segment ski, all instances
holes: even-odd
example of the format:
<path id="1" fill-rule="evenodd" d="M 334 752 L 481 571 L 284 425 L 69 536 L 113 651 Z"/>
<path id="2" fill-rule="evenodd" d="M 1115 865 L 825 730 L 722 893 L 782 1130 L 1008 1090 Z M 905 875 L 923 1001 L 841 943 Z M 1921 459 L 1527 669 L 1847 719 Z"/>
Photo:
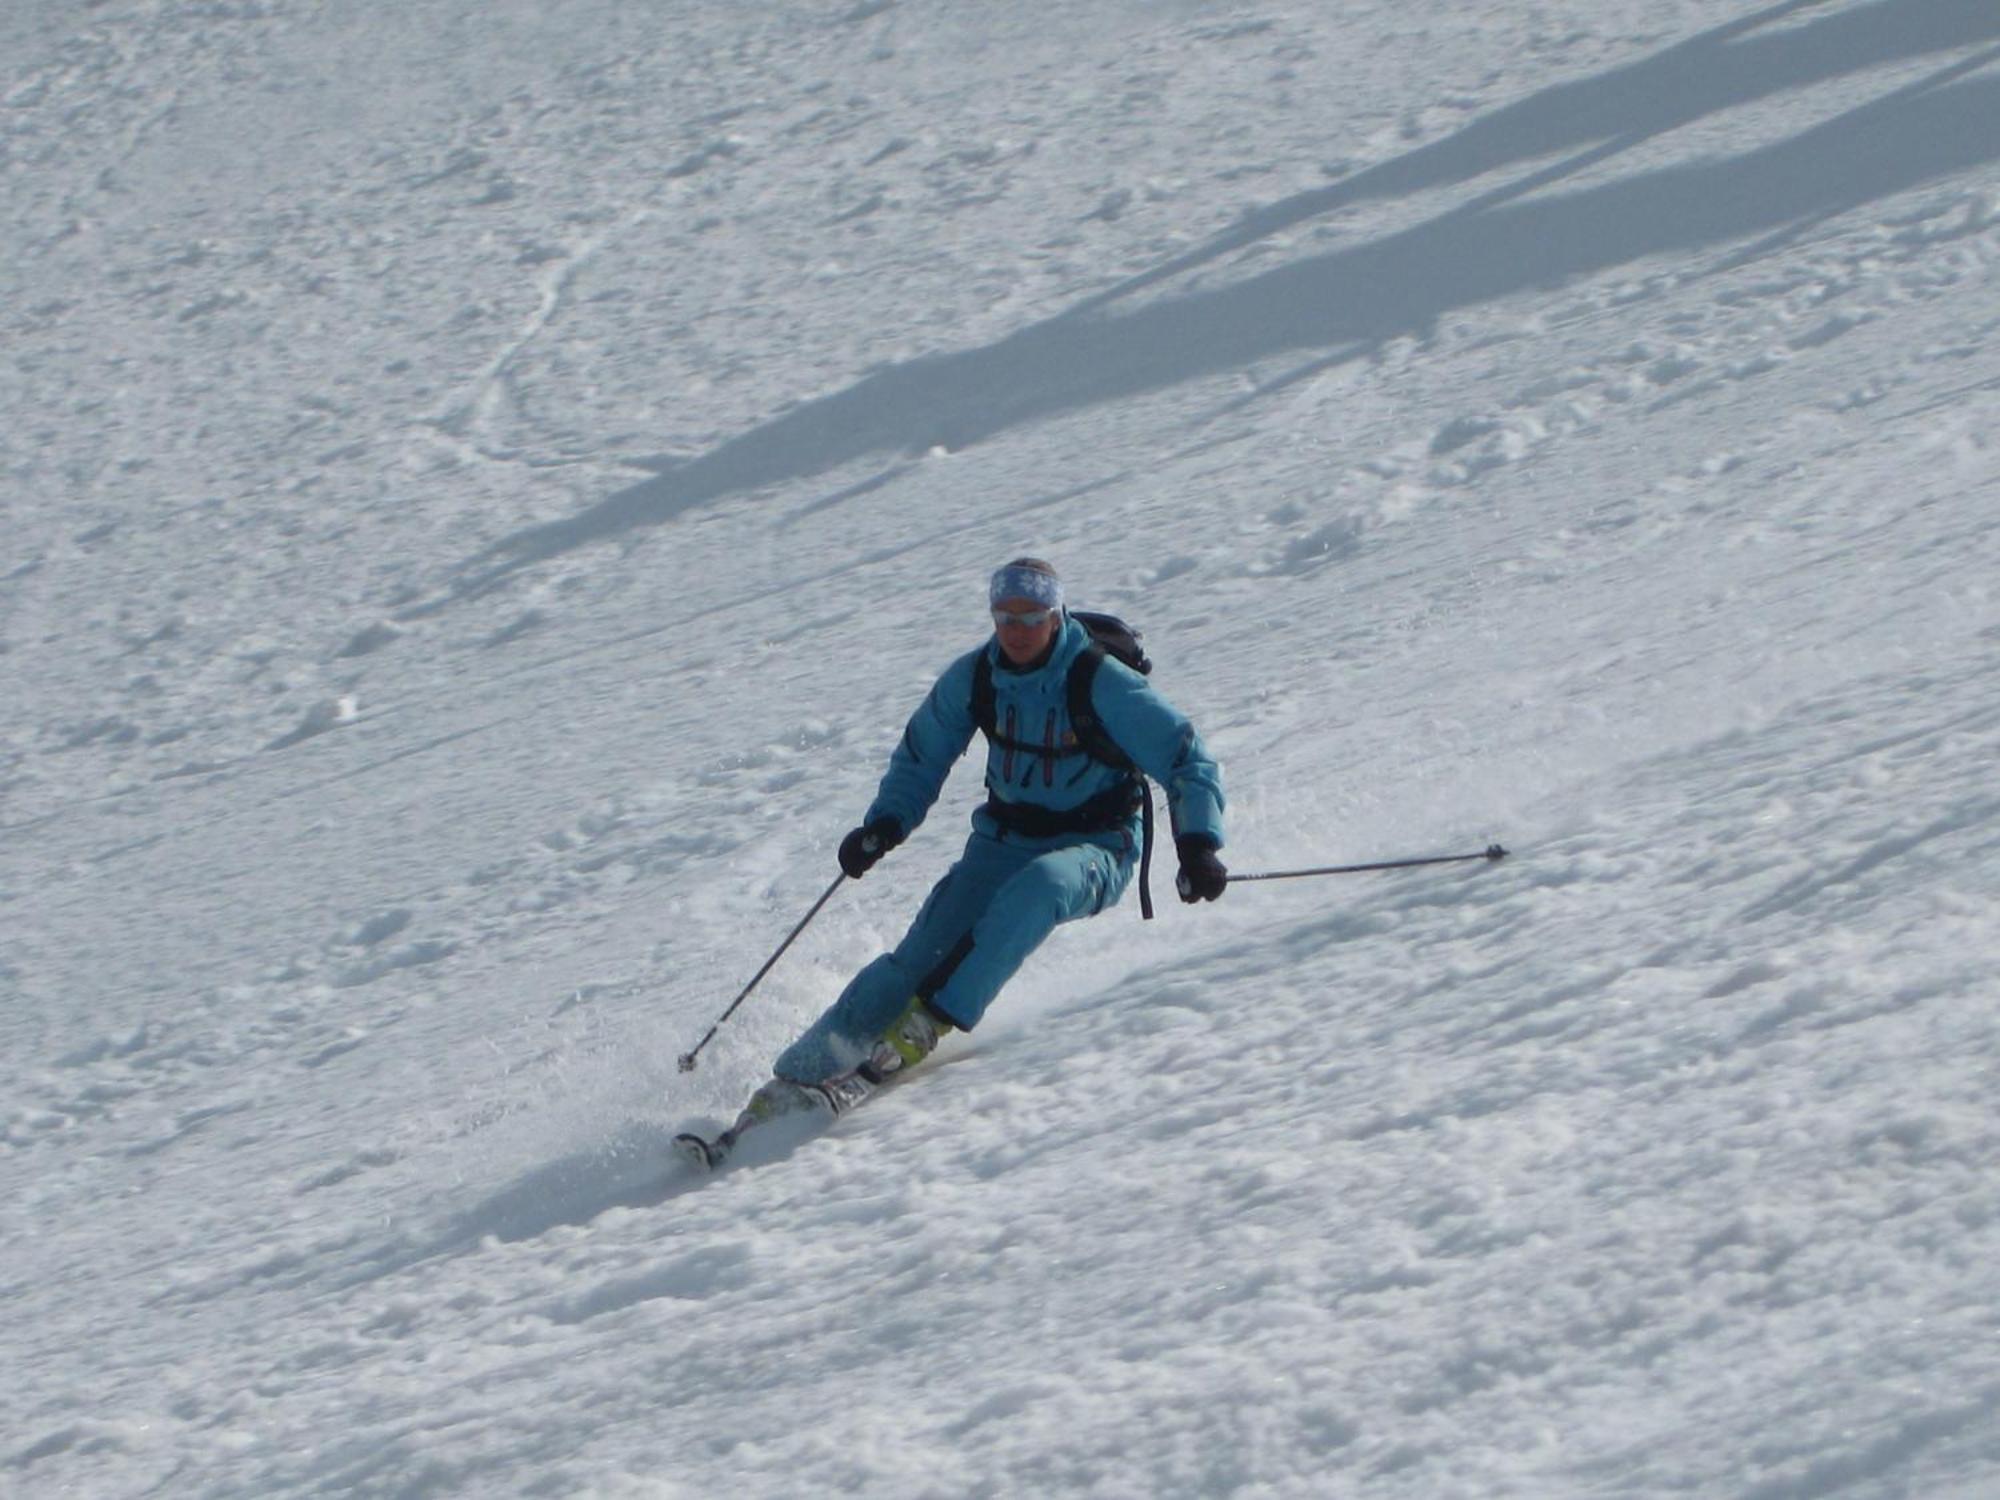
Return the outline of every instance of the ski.
<path id="1" fill-rule="evenodd" d="M 829 1120 L 845 1114 L 871 1097 L 889 1080 L 865 1066 L 814 1085 L 802 1085 L 775 1078 L 759 1088 L 731 1126 L 711 1139 L 691 1131 L 675 1135 L 672 1146 L 689 1167 L 704 1173 L 721 1169 L 746 1134 L 773 1121 L 803 1114 L 818 1114 Z"/>
<path id="2" fill-rule="evenodd" d="M 720 1167 L 734 1143 L 732 1132 L 724 1131 L 713 1143 L 697 1133 L 686 1132 L 673 1136 L 674 1151 L 689 1167 L 702 1172 L 712 1171 Z"/>

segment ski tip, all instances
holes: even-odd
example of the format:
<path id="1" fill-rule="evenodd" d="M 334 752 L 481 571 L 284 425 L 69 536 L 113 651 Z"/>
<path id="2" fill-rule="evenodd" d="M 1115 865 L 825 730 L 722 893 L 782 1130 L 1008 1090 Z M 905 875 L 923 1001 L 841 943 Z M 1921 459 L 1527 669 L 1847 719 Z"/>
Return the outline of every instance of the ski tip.
<path id="1" fill-rule="evenodd" d="M 713 1170 L 719 1165 L 720 1155 L 715 1146 L 700 1136 L 690 1133 L 675 1135 L 673 1142 L 674 1149 L 681 1159 L 694 1169 L 705 1173 Z"/>

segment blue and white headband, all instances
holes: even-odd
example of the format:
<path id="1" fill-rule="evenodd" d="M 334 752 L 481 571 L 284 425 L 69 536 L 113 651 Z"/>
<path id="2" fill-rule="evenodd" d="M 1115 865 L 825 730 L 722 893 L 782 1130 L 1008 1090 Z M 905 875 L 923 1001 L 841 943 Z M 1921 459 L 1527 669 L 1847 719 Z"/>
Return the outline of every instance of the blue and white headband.
<path id="1" fill-rule="evenodd" d="M 1009 563 L 992 574 L 989 590 L 989 604 L 997 606 L 1002 600 L 1025 599 L 1047 608 L 1060 609 L 1064 603 L 1063 586 L 1053 567 L 1039 559 L 1023 558 Z"/>

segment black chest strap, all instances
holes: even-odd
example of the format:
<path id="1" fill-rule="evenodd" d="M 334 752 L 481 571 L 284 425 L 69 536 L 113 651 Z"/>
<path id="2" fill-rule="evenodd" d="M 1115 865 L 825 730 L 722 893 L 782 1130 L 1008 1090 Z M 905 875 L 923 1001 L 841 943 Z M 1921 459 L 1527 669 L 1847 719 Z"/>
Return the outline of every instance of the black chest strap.
<path id="1" fill-rule="evenodd" d="M 1119 825 L 1136 809 L 1142 810 L 1140 898 L 1143 919 L 1151 920 L 1155 914 L 1150 893 L 1150 868 L 1155 838 L 1155 814 L 1150 782 L 1106 731 L 1092 701 L 1095 678 L 1108 653 L 1094 641 L 1073 660 L 1066 678 L 1066 709 L 1075 744 L 1055 749 L 1002 736 L 999 727 L 993 664 L 989 652 L 981 651 L 975 662 L 970 708 L 975 725 L 993 745 L 1014 752 L 1064 757 L 1081 753 L 1111 768 L 1128 773 L 1127 780 L 1068 813 L 1010 803 L 989 794 L 987 811 L 1003 829 L 1025 837 L 1050 837 L 1073 832 L 1100 832 Z"/>

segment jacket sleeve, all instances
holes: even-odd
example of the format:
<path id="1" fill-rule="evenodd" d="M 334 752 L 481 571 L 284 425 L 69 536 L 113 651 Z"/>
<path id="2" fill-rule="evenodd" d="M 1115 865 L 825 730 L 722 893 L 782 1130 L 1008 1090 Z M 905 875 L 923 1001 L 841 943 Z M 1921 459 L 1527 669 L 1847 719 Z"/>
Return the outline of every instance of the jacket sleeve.
<path id="1" fill-rule="evenodd" d="M 1109 658 L 1101 666 L 1092 685 L 1092 704 L 1111 739 L 1148 775 L 1164 787 L 1176 834 L 1207 835 L 1220 847 L 1224 841 L 1223 814 L 1226 803 L 1220 769 L 1189 720 L 1155 691 L 1144 677 Z"/>
<path id="2" fill-rule="evenodd" d="M 868 823 L 885 816 L 894 818 L 907 836 L 921 824 L 940 793 L 953 765 L 965 751 L 975 731 L 971 703 L 974 662 L 978 653 L 970 653 L 953 663 L 938 680 L 907 725 L 865 818 Z"/>

